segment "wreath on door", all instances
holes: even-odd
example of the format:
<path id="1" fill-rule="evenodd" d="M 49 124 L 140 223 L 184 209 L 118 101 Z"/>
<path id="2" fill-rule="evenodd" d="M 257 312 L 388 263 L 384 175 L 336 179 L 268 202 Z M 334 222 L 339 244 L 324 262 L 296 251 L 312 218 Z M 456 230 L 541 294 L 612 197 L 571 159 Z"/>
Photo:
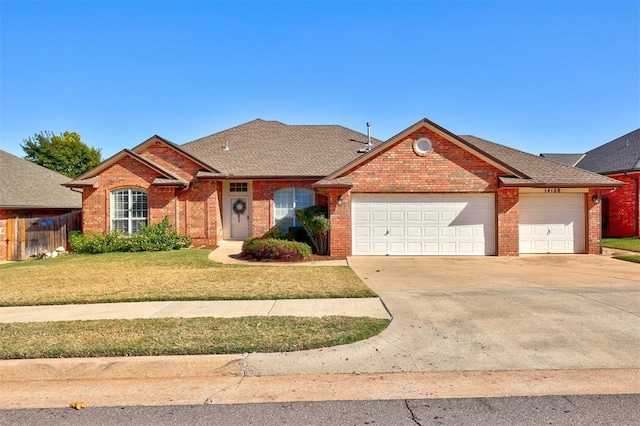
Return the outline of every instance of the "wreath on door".
<path id="1" fill-rule="evenodd" d="M 240 198 L 233 203 L 232 208 L 233 212 L 238 215 L 238 222 L 240 222 L 240 216 L 245 213 L 247 206 L 247 205 L 246 201 Z"/>
<path id="2" fill-rule="evenodd" d="M 232 209 L 235 214 L 241 215 L 245 213 L 247 206 L 246 202 L 242 199 L 238 199 L 232 204 Z"/>

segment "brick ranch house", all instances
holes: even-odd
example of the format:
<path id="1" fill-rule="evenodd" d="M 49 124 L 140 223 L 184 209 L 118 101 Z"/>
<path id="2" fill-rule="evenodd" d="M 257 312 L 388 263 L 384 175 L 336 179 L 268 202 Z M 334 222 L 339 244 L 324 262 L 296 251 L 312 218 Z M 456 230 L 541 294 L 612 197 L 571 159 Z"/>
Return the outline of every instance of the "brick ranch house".
<path id="1" fill-rule="evenodd" d="M 607 176 L 624 183 L 622 187 L 615 188 L 615 190 L 603 192 L 602 197 L 602 228 L 604 237 L 640 237 L 640 128 L 593 149 L 584 154 L 541 154 L 543 157 L 569 165 Z"/>
<path id="2" fill-rule="evenodd" d="M 131 150 L 127 148 L 65 186 L 83 189 L 83 226 L 85 231 L 104 232 L 115 229 L 134 233 L 142 223 L 157 222 L 167 215 L 178 231 L 189 234 L 198 245 L 214 245 L 223 240 L 261 236 L 275 224 L 285 230 L 296 223 L 294 210 L 315 204 L 327 205 L 331 221 L 330 250 L 333 256 L 362 255 L 489 255 L 512 256 L 522 253 L 600 253 L 600 193 L 623 184 L 607 177 L 557 163 L 472 136 L 458 136 L 425 118 L 384 142 L 373 139 L 367 145 L 367 136 L 340 126 L 289 125 L 260 119 L 178 146 L 156 135 Z"/>
<path id="3" fill-rule="evenodd" d="M 7 219 L 20 218 L 47 218 L 79 210 L 83 204 L 81 194 L 70 191 L 60 185 L 69 182 L 70 178 L 13 155 L 0 149 L 0 178 L 2 182 L 0 186 L 0 260 L 7 260 Z"/>

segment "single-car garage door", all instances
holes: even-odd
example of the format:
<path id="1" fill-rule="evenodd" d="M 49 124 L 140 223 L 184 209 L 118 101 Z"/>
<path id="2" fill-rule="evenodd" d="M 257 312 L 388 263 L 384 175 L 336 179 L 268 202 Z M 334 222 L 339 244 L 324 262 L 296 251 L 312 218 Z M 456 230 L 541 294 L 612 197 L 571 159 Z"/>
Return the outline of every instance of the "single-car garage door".
<path id="1" fill-rule="evenodd" d="M 493 194 L 438 195 L 380 194 L 354 194 L 352 202 L 352 254 L 358 255 L 495 255 L 495 203 Z"/>
<path id="2" fill-rule="evenodd" d="M 519 204 L 519 241 L 520 253 L 584 253 L 584 194 L 578 193 L 558 194 L 521 194 Z"/>

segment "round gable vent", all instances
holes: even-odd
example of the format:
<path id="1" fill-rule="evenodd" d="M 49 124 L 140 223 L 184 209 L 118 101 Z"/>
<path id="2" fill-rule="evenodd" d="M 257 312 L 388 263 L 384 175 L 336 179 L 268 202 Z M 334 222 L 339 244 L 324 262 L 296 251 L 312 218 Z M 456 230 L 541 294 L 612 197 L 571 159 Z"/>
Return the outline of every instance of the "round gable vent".
<path id="1" fill-rule="evenodd" d="M 413 148 L 414 152 L 418 155 L 423 156 L 427 155 L 432 149 L 432 144 L 431 140 L 425 137 L 422 137 L 418 139 L 413 143 Z"/>

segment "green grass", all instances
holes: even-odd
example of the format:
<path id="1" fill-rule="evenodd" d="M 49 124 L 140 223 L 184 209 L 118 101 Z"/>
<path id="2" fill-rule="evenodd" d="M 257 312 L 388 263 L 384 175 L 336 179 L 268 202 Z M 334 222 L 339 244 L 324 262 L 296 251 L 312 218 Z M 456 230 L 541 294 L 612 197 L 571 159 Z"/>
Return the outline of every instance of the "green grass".
<path id="1" fill-rule="evenodd" d="M 617 249 L 632 251 L 636 252 L 640 252 L 640 238 L 630 237 L 632 238 L 603 238 L 601 243 L 603 247 L 607 247 Z"/>
<path id="2" fill-rule="evenodd" d="M 220 354 L 294 351 L 326 347 L 350 343 L 368 338 L 379 333 L 389 324 L 388 320 L 367 318 L 334 317 L 312 318 L 280 317 L 247 317 L 233 319 L 211 318 L 177 318 L 83 321 L 37 323 L 18 323 L 0 324 L 0 359 L 16 359 L 121 356 Z"/>
<path id="3" fill-rule="evenodd" d="M 71 254 L 51 259 L 26 261 L 0 265 L 0 306 L 101 303 L 136 301 L 192 300 L 241 300 L 314 298 L 371 297 L 375 295 L 355 274 L 349 267 L 264 266 L 224 265 L 208 260 L 209 251 L 193 249 L 166 252 L 110 253 L 95 255 L 81 255 Z"/>
<path id="4" fill-rule="evenodd" d="M 621 256 L 614 256 L 615 260 L 616 259 L 637 263 L 640 263 L 640 255 L 625 255 Z"/>

